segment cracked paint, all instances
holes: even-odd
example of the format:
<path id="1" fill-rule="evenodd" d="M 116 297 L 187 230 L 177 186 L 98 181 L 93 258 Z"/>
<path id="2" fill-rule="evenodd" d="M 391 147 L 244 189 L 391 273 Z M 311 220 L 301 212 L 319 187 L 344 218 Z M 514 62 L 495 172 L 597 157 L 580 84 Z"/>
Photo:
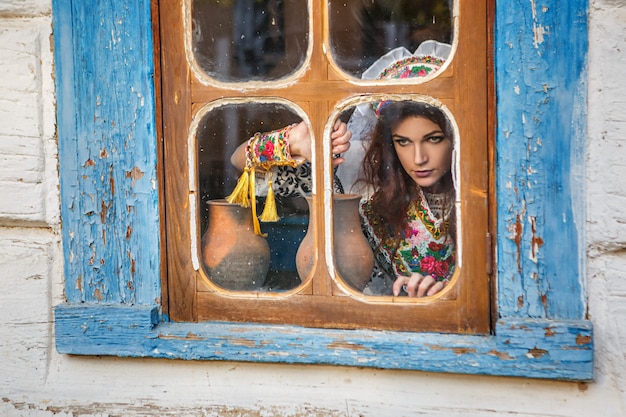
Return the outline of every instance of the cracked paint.
<path id="1" fill-rule="evenodd" d="M 531 225 L 531 232 L 532 234 L 530 248 L 530 254 L 529 259 L 535 263 L 537 263 L 537 255 L 541 247 L 544 243 L 544 241 L 541 237 L 537 236 L 537 220 L 536 216 L 529 216 L 529 221 Z"/>
<path id="2" fill-rule="evenodd" d="M 369 350 L 367 351 L 371 350 L 359 344 L 356 344 L 348 342 L 332 342 L 334 343 L 330 343 L 326 346 L 330 349 L 346 349 L 358 351 Z"/>
<path id="3" fill-rule="evenodd" d="M 126 171 L 125 177 L 131 179 L 131 186 L 133 187 L 135 186 L 135 182 L 140 179 L 144 176 L 144 172 L 141 171 L 138 167 L 134 166 L 131 171 L 127 172 Z"/>
<path id="4" fill-rule="evenodd" d="M 497 357 L 501 360 L 512 360 L 514 359 L 511 355 L 506 352 L 503 352 L 495 350 L 492 350 L 487 353 L 490 355 L 492 355 Z"/>
<path id="5" fill-rule="evenodd" d="M 527 357 L 535 359 L 540 358 L 545 355 L 549 353 L 547 350 L 534 347 L 536 348 L 530 349 L 528 350 Z"/>

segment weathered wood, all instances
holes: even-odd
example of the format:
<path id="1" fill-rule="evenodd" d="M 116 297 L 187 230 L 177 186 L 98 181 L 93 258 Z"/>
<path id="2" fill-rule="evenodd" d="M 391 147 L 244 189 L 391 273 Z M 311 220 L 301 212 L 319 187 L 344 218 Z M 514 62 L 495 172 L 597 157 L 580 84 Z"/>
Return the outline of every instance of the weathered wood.
<path id="1" fill-rule="evenodd" d="M 131 7 L 112 8 L 109 2 L 54 2 L 55 56 L 60 171 L 62 228 L 65 251 L 65 293 L 70 302 L 89 302 L 153 304 L 160 299 L 159 264 L 160 248 L 159 221 L 156 168 L 155 105 L 153 74 L 153 55 L 149 0 L 144 0 Z"/>
<path id="2" fill-rule="evenodd" d="M 553 321 L 529 319 L 498 322 L 497 330 L 506 338 L 491 336 L 467 336 L 421 333 L 356 330 L 349 331 L 273 325 L 212 323 L 161 323 L 155 326 L 156 309 L 106 306 L 85 308 L 69 306 L 58 306 L 55 315 L 55 331 L 57 335 L 57 349 L 60 353 L 202 360 L 225 360 L 336 365 L 490 375 L 500 375 L 585 380 L 593 379 L 593 347 L 589 322 L 580 321 L 563 322 L 555 326 Z"/>
<path id="3" fill-rule="evenodd" d="M 583 281 L 584 246 L 581 239 L 584 222 L 584 156 L 585 126 L 587 34 L 587 0 L 575 1 L 560 1 L 545 8 L 534 2 L 512 2 L 506 7 L 498 7 L 496 18 L 496 48 L 497 112 L 498 130 L 497 134 L 498 252 L 498 294 L 500 314 L 506 316 L 582 319 L 586 312 Z"/>
<path id="4" fill-rule="evenodd" d="M 130 6 L 121 0 L 108 1 L 106 6 L 54 0 L 53 4 L 58 130 L 60 161 L 66 304 L 55 307 L 55 335 L 58 352 L 72 354 L 325 364 L 574 380 L 593 379 L 593 338 L 591 321 L 582 320 L 586 307 L 582 283 L 580 218 L 581 214 L 578 170 L 584 162 L 580 149 L 584 140 L 586 27 L 587 0 L 560 1 L 536 10 L 535 3 L 498 2 L 495 36 L 497 111 L 497 185 L 498 305 L 500 317 L 493 335 L 448 335 L 428 333 L 319 329 L 290 326 L 214 323 L 172 323 L 159 316 L 159 230 L 154 168 L 156 162 L 150 29 L 147 0 Z M 89 264 L 94 249 L 117 263 Z M 117 210 L 122 195 L 136 206 L 136 213 Z M 104 249 L 103 230 L 118 249 L 109 253 Z M 114 214 L 103 211 L 96 201 L 114 202 Z M 135 262 L 133 290 L 126 288 L 133 258 Z M 105 297 L 94 297 L 98 285 L 106 287 Z M 130 239 L 125 240 L 129 223 L 132 227 Z M 145 175 L 137 178 L 136 164 Z M 107 156 L 98 153 L 106 146 Z"/>
<path id="5" fill-rule="evenodd" d="M 48 368 L 51 321 L 51 303 L 50 274 L 60 272 L 58 257 L 60 253 L 57 237 L 47 228 L 23 227 L 2 227 L 0 231 L 0 279 L 2 286 L 0 293 L 0 355 L 0 374 L 3 381 L 3 391 L 8 393 L 13 387 L 21 384 L 35 386 L 45 379 Z"/>
<path id="6" fill-rule="evenodd" d="M 10 198 L 0 199 L 0 225 L 19 225 L 44 226 L 50 219 L 50 212 L 56 210 L 48 205 L 44 196 L 46 188 L 55 186 L 56 180 L 53 176 L 54 170 L 46 166 L 44 143 L 50 141 L 50 150 L 54 147 L 54 126 L 42 107 L 41 97 L 45 92 L 46 85 L 37 71 L 25 71 L 24 68 L 49 68 L 50 62 L 42 62 L 41 50 L 47 46 L 46 28 L 34 26 L 26 30 L 19 30 L 8 25 L 0 30 L 0 73 L 5 74 L 0 81 L 0 88 L 3 92 L 0 101 L 0 114 L 5 116 L 0 128 L 0 194 L 7 196 L 20 195 L 20 199 Z"/>

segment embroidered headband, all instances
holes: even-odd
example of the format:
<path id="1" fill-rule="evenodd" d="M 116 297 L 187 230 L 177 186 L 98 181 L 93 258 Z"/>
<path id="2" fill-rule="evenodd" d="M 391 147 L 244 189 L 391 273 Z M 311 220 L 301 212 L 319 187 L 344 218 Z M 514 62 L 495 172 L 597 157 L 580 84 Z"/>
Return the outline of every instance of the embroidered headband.
<path id="1" fill-rule="evenodd" d="M 364 71 L 361 78 L 367 80 L 398 80 L 423 77 L 428 76 L 438 71 L 445 63 L 450 55 L 451 45 L 433 40 L 427 40 L 420 44 L 418 48 L 412 53 L 404 47 L 398 47 L 388 52 L 375 61 L 366 71 Z M 383 101 L 376 103 L 372 103 L 372 107 L 377 117 L 387 103 Z"/>
<path id="2" fill-rule="evenodd" d="M 445 62 L 444 59 L 431 56 L 417 56 L 413 55 L 396 61 L 382 70 L 376 78 L 382 80 L 405 79 L 425 77 L 438 71 Z M 390 101 L 387 100 L 382 100 L 372 104 L 377 117 L 379 116 L 381 111 Z"/>

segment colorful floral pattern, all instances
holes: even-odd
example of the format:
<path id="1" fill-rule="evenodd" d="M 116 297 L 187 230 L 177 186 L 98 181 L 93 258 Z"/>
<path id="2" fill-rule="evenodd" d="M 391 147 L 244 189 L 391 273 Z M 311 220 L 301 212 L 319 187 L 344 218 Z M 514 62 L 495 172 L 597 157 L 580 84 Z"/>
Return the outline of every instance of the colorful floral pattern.
<path id="1" fill-rule="evenodd" d="M 273 166 L 296 166 L 297 164 L 291 157 L 289 150 L 289 144 L 288 140 L 290 131 L 294 125 L 290 125 L 282 129 L 264 133 L 257 133 L 248 141 L 248 145 L 246 149 L 246 153 L 247 159 L 246 163 L 248 167 L 256 166 L 267 170 Z"/>
<path id="2" fill-rule="evenodd" d="M 432 72 L 438 70 L 443 65 L 444 60 L 430 56 L 413 56 L 397 61 L 381 72 L 378 78 L 381 79 L 403 79 L 426 76 Z"/>
<path id="3" fill-rule="evenodd" d="M 422 195 L 418 200 L 411 202 L 404 224 L 404 237 L 398 246 L 390 235 L 391 231 L 373 214 L 371 206 L 371 199 L 363 204 L 362 209 L 366 222 L 366 233 L 372 237 L 376 245 L 380 245 L 383 256 L 378 256 L 379 263 L 389 263 L 395 275 L 408 276 L 415 272 L 424 275 L 430 275 L 438 281 L 446 283 L 453 274 L 455 266 L 455 247 L 452 239 L 447 232 L 447 222 L 433 217 Z"/>

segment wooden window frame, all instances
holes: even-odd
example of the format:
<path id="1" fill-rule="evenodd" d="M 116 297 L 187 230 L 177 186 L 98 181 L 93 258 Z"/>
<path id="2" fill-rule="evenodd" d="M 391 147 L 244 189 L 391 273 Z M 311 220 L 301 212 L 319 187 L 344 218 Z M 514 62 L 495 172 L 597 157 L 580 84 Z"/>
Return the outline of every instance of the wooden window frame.
<path id="1" fill-rule="evenodd" d="M 58 352 L 68 354 L 321 364 L 574 380 L 593 380 L 593 325 L 586 317 L 582 240 L 582 233 L 577 226 L 584 214 L 574 202 L 583 198 L 578 177 L 568 178 L 572 163 L 584 167 L 585 116 L 588 0 L 561 1 L 538 14 L 531 4 L 496 4 L 495 55 L 495 90 L 498 102 L 494 118 L 497 123 L 495 166 L 497 273 L 497 295 L 494 299 L 498 313 L 492 334 L 477 335 L 309 328 L 266 324 L 172 322 L 163 311 L 161 279 L 166 259 L 161 241 L 160 194 L 158 146 L 162 139 L 156 118 L 159 95 L 153 80 L 158 42 L 153 44 L 150 0 L 141 0 L 130 6 L 123 0 L 113 0 L 98 8 L 84 2 L 52 0 L 61 192 L 62 237 L 65 261 L 65 302 L 55 307 L 55 339 Z M 527 15 L 534 25 L 554 28 L 541 42 L 526 34 L 525 19 L 508 19 L 512 16 Z M 567 252 L 562 249 L 563 240 L 572 245 Z M 546 123 L 546 115 L 560 114 Z M 111 32 L 119 40 L 111 44 Z M 548 100 L 556 92 L 560 100 Z"/>
<path id="2" fill-rule="evenodd" d="M 303 2 L 302 7 L 309 7 L 313 45 L 308 61 L 298 75 L 283 82 L 216 83 L 194 66 L 183 45 L 190 49 L 190 1 L 160 0 L 162 36 L 161 41 L 164 150 L 166 233 L 168 260 L 167 286 L 169 304 L 163 306 L 172 321 L 218 321 L 300 325 L 308 327 L 351 328 L 484 334 L 490 333 L 489 268 L 486 264 L 491 245 L 484 240 L 490 233 L 488 222 L 488 134 L 487 121 L 489 112 L 487 38 L 488 16 L 487 1 L 476 3 L 461 2 L 456 20 L 453 55 L 436 77 L 424 82 L 359 82 L 343 74 L 325 50 L 329 50 L 327 2 Z M 325 146 L 324 130 L 337 105 L 355 98 L 383 94 L 409 98 L 420 96 L 432 97 L 446 105 L 452 113 L 460 131 L 461 186 L 460 193 L 462 223 L 458 230 L 462 243 L 457 250 L 463 264 L 448 287 L 437 296 L 424 300 L 401 297 L 365 297 L 340 287 L 329 273 L 331 260 L 326 255 L 326 246 L 333 244 L 324 232 L 330 219 L 324 207 L 331 207 L 332 196 L 319 185 L 330 183 L 328 164 L 331 156 Z M 316 227 L 317 266 L 313 275 L 296 290 L 286 294 L 249 292 L 236 294 L 218 289 L 208 283 L 209 278 L 200 266 L 191 260 L 200 252 L 194 243 L 200 241 L 200 231 L 191 229 L 189 225 L 199 224 L 199 190 L 191 185 L 194 159 L 188 155 L 196 134 L 189 126 L 205 106 L 223 101 L 244 99 L 251 104 L 263 100 L 288 100 L 306 111 L 313 129 L 316 157 L 314 170 L 318 192 L 313 194 L 314 211 L 311 218 Z"/>

